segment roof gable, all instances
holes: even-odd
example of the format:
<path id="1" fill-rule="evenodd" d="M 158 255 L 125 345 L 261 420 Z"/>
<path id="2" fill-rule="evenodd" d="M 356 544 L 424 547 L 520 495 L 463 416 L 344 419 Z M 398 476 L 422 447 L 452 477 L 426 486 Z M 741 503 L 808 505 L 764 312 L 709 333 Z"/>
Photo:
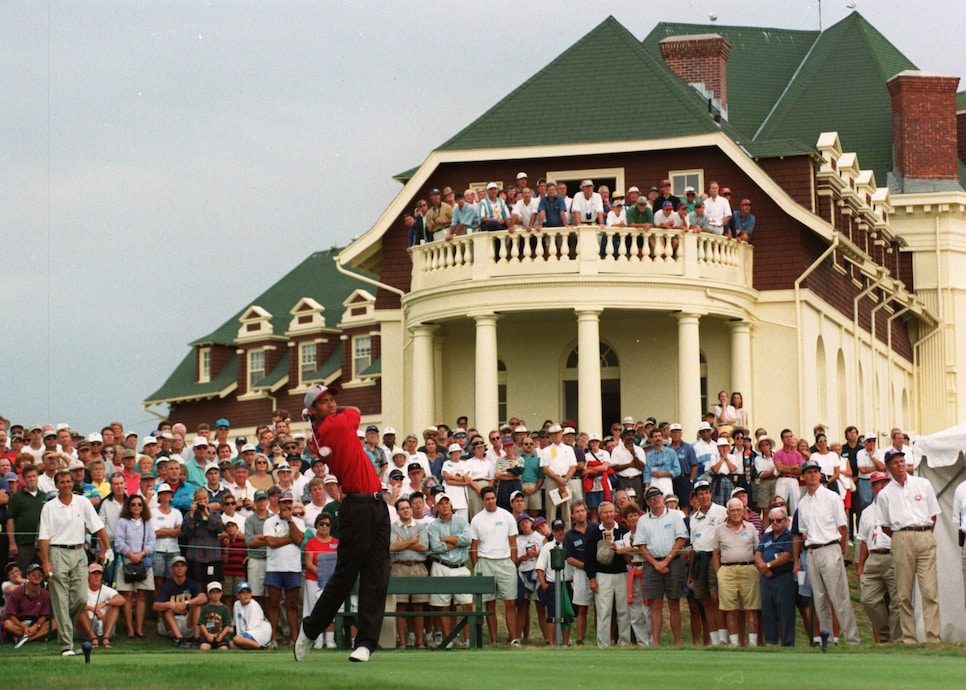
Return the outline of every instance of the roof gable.
<path id="1" fill-rule="evenodd" d="M 756 140 L 796 136 L 812 141 L 823 131 L 834 130 L 838 132 L 844 149 L 857 152 L 864 166 L 869 166 L 880 180 L 886 180 L 886 174 L 892 167 L 892 109 L 886 81 L 903 69 L 915 69 L 914 65 L 858 13 L 853 13 L 822 34 L 756 136 Z"/>
<path id="2" fill-rule="evenodd" d="M 273 334 L 283 335 L 289 327 L 292 316 L 292 310 L 304 297 L 310 297 L 328 314 L 340 314 L 343 309 L 343 300 L 356 289 L 366 284 L 340 272 L 335 267 L 334 258 L 340 250 L 333 249 L 313 253 L 260 295 L 247 302 L 245 307 L 239 311 L 215 330 L 202 338 L 193 341 L 191 345 L 212 343 L 230 345 L 235 344 L 239 329 L 239 321 L 257 309 L 271 316 L 270 322 Z"/>
<path id="3" fill-rule="evenodd" d="M 661 60 L 650 55 L 630 32 L 612 17 L 608 17 L 549 64 L 506 96 L 476 120 L 439 147 L 444 150 L 530 146 L 650 139 L 704 133 L 718 128 L 703 99 L 696 90 L 684 83 Z M 590 74 L 595 94 L 621 92 L 622 98 L 618 100 L 595 97 L 576 107 L 571 106 L 574 88 L 565 75 Z M 540 123 L 537 128 L 519 127 L 521 121 Z"/>

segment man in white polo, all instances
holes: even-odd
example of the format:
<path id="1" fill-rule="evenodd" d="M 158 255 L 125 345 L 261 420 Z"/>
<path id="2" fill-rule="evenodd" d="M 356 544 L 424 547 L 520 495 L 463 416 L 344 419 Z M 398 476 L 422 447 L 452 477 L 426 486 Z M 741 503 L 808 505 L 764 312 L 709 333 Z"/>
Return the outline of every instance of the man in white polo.
<path id="1" fill-rule="evenodd" d="M 40 558 L 51 596 L 51 611 L 57 623 L 58 640 L 62 656 L 73 656 L 73 622 L 86 606 L 88 565 L 86 552 L 84 548 L 88 531 L 96 536 L 100 547 L 97 558 L 98 562 L 114 559 L 105 527 L 89 500 L 73 493 L 73 483 L 69 471 L 61 469 L 56 472 L 55 479 L 58 495 L 46 503 L 41 512 L 38 538 Z"/>
<path id="2" fill-rule="evenodd" d="M 511 637 L 510 645 L 520 646 L 519 638 L 511 638 L 516 629 L 515 621 L 517 586 L 516 557 L 517 553 L 516 540 L 518 529 L 512 514 L 496 505 L 496 489 L 488 486 L 481 490 L 484 509 L 475 515 L 470 525 L 471 542 L 470 557 L 478 574 L 496 578 L 495 596 L 504 601 L 506 624 Z M 492 644 L 497 642 L 497 621 L 494 615 L 486 617 Z M 484 594 L 485 607 L 490 611 L 495 611 L 495 599 Z"/>
<path id="3" fill-rule="evenodd" d="M 902 450 L 890 449 L 886 454 L 886 466 L 893 479 L 878 495 L 876 501 L 879 509 L 878 523 L 890 538 L 896 585 L 899 602 L 899 612 L 902 640 L 906 644 L 917 643 L 915 614 L 913 603 L 913 586 L 917 584 L 921 598 L 926 642 L 941 642 L 936 551 L 936 543 L 933 531 L 937 517 L 941 512 L 934 489 L 927 479 L 909 474 L 907 460 Z"/>
<path id="4" fill-rule="evenodd" d="M 806 493 L 801 497 L 798 508 L 798 528 L 808 552 L 808 571 L 811 584 L 814 603 L 821 629 L 832 631 L 832 609 L 838 617 L 842 634 L 848 644 L 859 644 L 860 640 L 849 593 L 848 582 L 844 562 L 848 547 L 848 535 L 847 522 L 842 497 L 822 486 L 820 465 L 814 461 L 807 461 L 801 466 L 806 485 Z M 794 544 L 794 562 L 793 571 L 797 577 L 800 567 L 801 540 L 796 540 Z"/>
<path id="5" fill-rule="evenodd" d="M 554 503 L 549 494 L 555 489 L 570 496 L 569 482 L 577 470 L 577 458 L 572 447 L 563 443 L 563 429 L 559 424 L 554 424 L 547 429 L 550 441 L 550 445 L 540 451 L 540 466 L 544 473 L 546 497 L 545 505 L 548 509 L 548 518 L 552 518 L 558 509 L 561 518 L 569 525 L 570 521 L 570 500 L 563 501 L 552 512 L 550 508 Z"/>

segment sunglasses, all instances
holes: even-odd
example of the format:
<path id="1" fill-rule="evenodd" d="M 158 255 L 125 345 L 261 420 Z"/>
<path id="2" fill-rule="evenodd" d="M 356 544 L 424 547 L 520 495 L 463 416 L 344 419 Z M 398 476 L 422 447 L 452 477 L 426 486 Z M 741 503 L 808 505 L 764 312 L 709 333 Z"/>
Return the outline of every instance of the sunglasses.
<path id="1" fill-rule="evenodd" d="M 779 518 L 777 519 L 769 519 L 769 522 L 772 523 L 778 523 L 783 522 L 785 518 Z"/>
<path id="2" fill-rule="evenodd" d="M 302 512 L 293 512 L 293 516 L 296 517 L 304 517 L 306 513 Z"/>
<path id="3" fill-rule="evenodd" d="M 236 502 L 234 501 L 223 501 L 222 504 L 226 506 L 232 506 L 236 505 Z"/>

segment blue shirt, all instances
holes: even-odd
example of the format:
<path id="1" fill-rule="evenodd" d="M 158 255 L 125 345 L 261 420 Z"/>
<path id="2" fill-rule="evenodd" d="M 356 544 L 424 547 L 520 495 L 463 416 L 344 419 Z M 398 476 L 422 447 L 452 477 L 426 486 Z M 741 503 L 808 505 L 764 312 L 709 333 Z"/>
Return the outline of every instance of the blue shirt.
<path id="1" fill-rule="evenodd" d="M 453 514 L 447 523 L 438 518 L 429 524 L 427 531 L 429 542 L 429 556 L 453 563 L 464 563 L 469 557 L 469 547 L 472 541 L 470 534 L 470 528 L 466 519 L 459 515 Z M 458 536 L 457 547 L 450 549 L 440 538 L 445 536 Z"/>
<path id="2" fill-rule="evenodd" d="M 545 212 L 545 220 L 543 224 L 546 227 L 562 227 L 566 225 L 564 221 L 566 210 L 566 204 L 562 197 L 556 196 L 551 200 L 549 196 L 544 196 L 539 202 L 538 212 Z"/>
<path id="3" fill-rule="evenodd" d="M 474 206 L 468 203 L 464 203 L 461 207 L 458 203 L 453 209 L 453 216 L 450 229 L 454 229 L 459 224 L 463 224 L 466 229 L 471 230 L 478 228 L 480 222 L 478 214 Z"/>
<path id="4" fill-rule="evenodd" d="M 644 481 L 649 484 L 652 480 L 652 474 L 654 470 L 671 473 L 671 478 L 678 477 L 681 473 L 680 466 L 676 452 L 672 449 L 664 446 L 658 451 L 653 449 L 646 451 L 646 464 L 644 472 Z"/>
<path id="5" fill-rule="evenodd" d="M 691 469 L 699 464 L 692 445 L 682 441 L 681 445 L 677 449 L 670 448 L 675 451 L 678 459 L 680 470 L 680 474 L 690 478 Z"/>
<path id="6" fill-rule="evenodd" d="M 733 215 L 731 221 L 733 231 L 744 231 L 750 235 L 754 232 L 756 218 L 753 214 L 749 213 L 746 218 L 742 218 L 740 212 Z"/>
<path id="7" fill-rule="evenodd" d="M 756 550 L 761 553 L 763 558 L 766 563 L 773 561 L 784 553 L 792 553 L 793 538 L 790 529 L 785 529 L 780 536 L 776 537 L 773 532 L 766 532 L 762 537 Z M 773 574 L 778 575 L 793 572 L 793 561 L 789 561 L 787 564 L 773 568 Z"/>

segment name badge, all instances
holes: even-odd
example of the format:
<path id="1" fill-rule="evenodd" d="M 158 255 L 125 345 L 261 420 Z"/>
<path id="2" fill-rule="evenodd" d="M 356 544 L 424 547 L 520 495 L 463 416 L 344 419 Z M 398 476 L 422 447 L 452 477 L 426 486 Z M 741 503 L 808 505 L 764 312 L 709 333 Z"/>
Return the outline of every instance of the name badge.
<path id="1" fill-rule="evenodd" d="M 669 530 L 673 529 L 673 524 L 671 523 L 669 523 L 664 526 L 664 529 Z"/>
<path id="2" fill-rule="evenodd" d="M 748 533 L 745 531 L 743 531 L 739 533 L 739 536 L 743 538 L 744 538 L 748 536 Z"/>
<path id="3" fill-rule="evenodd" d="M 583 540 L 581 539 L 577 539 L 579 540 L 575 540 L 574 545 L 576 547 L 583 545 Z"/>

